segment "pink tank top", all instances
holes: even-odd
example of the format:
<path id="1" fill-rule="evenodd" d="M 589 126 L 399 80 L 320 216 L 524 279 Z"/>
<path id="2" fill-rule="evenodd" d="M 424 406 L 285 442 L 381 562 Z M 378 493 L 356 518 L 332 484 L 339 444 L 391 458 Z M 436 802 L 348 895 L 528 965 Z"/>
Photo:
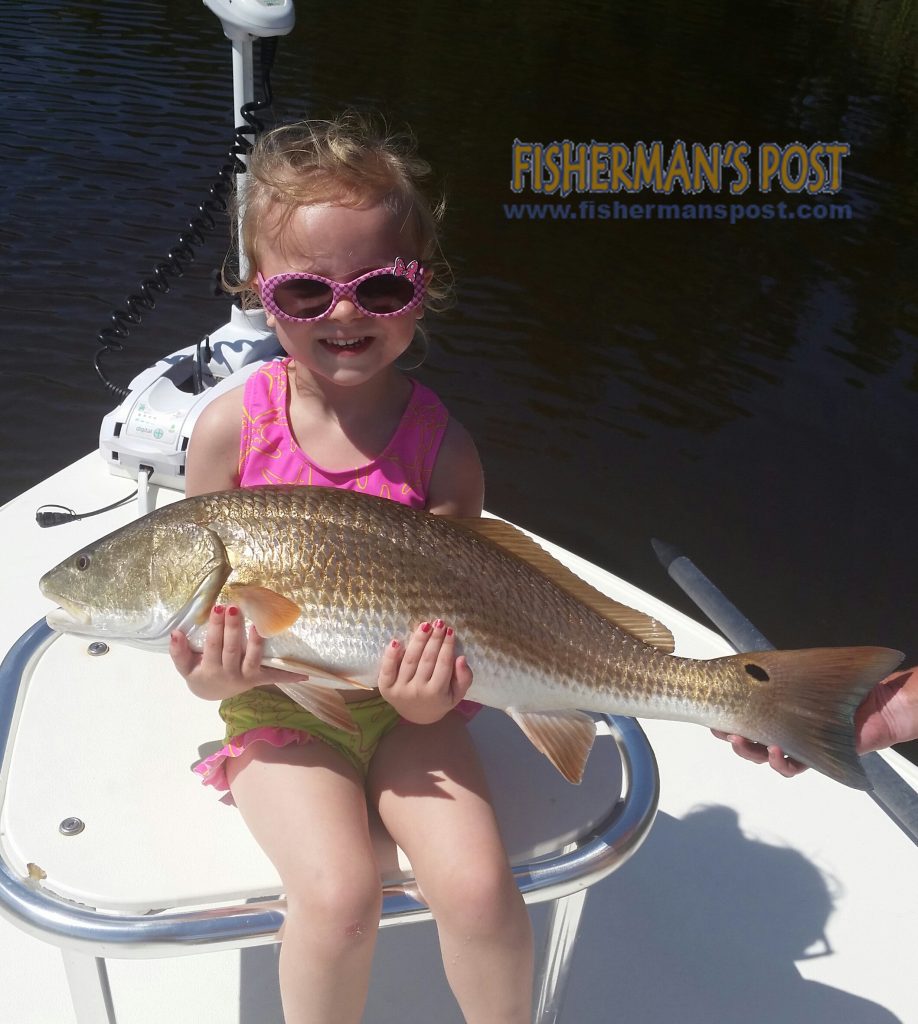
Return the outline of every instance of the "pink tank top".
<path id="1" fill-rule="evenodd" d="M 370 463 L 339 472 L 325 470 L 312 461 L 293 438 L 287 418 L 290 358 L 267 363 L 252 375 L 245 384 L 239 467 L 240 487 L 292 484 L 338 487 L 388 498 L 415 508 L 425 508 L 430 479 L 449 416 L 445 406 L 431 390 L 412 379 L 412 392 L 397 429 L 383 452 Z"/>

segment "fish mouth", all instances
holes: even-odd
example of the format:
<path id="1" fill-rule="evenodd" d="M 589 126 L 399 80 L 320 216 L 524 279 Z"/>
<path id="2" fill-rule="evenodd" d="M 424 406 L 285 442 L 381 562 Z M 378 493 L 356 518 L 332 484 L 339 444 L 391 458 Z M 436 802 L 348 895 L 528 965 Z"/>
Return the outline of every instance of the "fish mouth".
<path id="1" fill-rule="evenodd" d="M 91 618 L 87 611 L 72 603 L 59 599 L 61 606 L 46 614 L 46 622 L 51 628 L 59 632 L 76 632 L 82 627 L 91 627 Z"/>
<path id="2" fill-rule="evenodd" d="M 113 631 L 93 622 L 89 613 L 70 604 L 68 607 L 59 607 L 46 614 L 45 618 L 48 626 L 57 632 L 76 636 L 97 637 L 106 636 L 110 639 L 115 637 Z"/>
<path id="3" fill-rule="evenodd" d="M 155 636 L 148 636 L 149 624 L 138 633 L 137 626 L 121 628 L 94 621 L 89 610 L 71 601 L 64 601 L 59 598 L 61 606 L 47 613 L 45 617 L 47 625 L 57 632 L 72 635 L 95 638 L 105 638 L 111 640 L 119 640 L 137 637 L 139 643 L 159 640 L 159 630 Z"/>

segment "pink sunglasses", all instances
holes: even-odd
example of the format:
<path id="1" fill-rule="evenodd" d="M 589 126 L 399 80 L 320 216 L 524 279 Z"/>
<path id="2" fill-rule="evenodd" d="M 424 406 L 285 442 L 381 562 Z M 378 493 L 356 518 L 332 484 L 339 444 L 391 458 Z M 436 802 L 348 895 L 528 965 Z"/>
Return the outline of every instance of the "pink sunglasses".
<path id="1" fill-rule="evenodd" d="M 380 317 L 401 315 L 413 309 L 422 301 L 426 286 L 425 276 L 417 259 L 406 264 L 399 256 L 392 268 L 383 268 L 371 271 L 349 282 L 339 282 L 317 275 L 304 272 L 283 273 L 266 279 L 259 272 L 257 279 L 263 304 L 266 310 L 281 319 L 297 322 L 317 321 L 329 316 L 341 298 L 347 298 L 365 315 Z"/>

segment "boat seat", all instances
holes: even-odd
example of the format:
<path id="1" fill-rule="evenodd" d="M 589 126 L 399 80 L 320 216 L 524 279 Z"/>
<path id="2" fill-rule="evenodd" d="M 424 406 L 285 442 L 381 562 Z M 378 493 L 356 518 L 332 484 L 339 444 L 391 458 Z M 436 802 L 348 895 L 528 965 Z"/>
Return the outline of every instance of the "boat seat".
<path id="1" fill-rule="evenodd" d="M 216 737 L 220 724 L 214 703 L 191 699 L 165 656 L 122 647 L 91 647 L 88 640 L 54 634 L 41 620 L 22 636 L 0 665 L 0 911 L 26 931 L 62 948 L 79 1024 L 114 1024 L 104 958 L 172 956 L 275 942 L 286 911 L 278 877 L 235 810 L 189 773 L 204 737 Z M 645 735 L 633 720 L 597 715 L 599 734 L 581 786 L 569 785 L 504 714 L 486 708 L 470 725 L 483 760 L 515 876 L 527 903 L 554 900 L 539 978 L 537 1022 L 556 1021 L 587 888 L 619 866 L 634 852 L 652 825 L 659 789 L 655 762 Z M 384 891 L 382 927 L 430 919 L 405 858 L 377 822 L 374 835 Z"/>

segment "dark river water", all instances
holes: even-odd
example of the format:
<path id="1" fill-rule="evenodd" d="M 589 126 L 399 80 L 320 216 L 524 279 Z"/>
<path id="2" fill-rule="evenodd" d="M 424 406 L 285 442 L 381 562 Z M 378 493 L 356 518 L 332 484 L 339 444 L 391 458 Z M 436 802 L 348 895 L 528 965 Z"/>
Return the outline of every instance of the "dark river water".
<path id="1" fill-rule="evenodd" d="M 679 545 L 781 646 L 874 642 L 899 647 L 918 661 L 914 524 L 918 503 L 914 442 L 918 429 L 918 124 L 918 11 L 911 0 L 770 0 L 744 5 L 719 0 L 591 2 L 380 4 L 359 0 L 343 6 L 299 3 L 297 27 L 279 46 L 273 77 L 276 120 L 369 107 L 413 128 L 449 197 L 444 246 L 456 275 L 458 302 L 432 326 L 433 348 L 421 375 L 476 436 L 487 471 L 487 507 L 692 612 L 653 556 L 651 536 Z M 0 279 L 3 343 L 0 500 L 9 498 L 96 445 L 100 418 L 114 403 L 91 368 L 98 331 L 186 225 L 228 152 L 232 113 L 230 49 L 213 14 L 190 0 L 22 0 L 0 8 L 3 275 Z M 731 196 L 729 173 L 716 194 L 605 194 L 536 195 L 530 178 L 517 195 L 510 189 L 513 140 L 663 146 L 747 143 L 752 177 L 744 194 Z M 225 251 L 229 228 L 222 220 L 189 270 L 107 365 L 121 384 L 158 356 L 194 341 L 226 319 L 226 301 L 211 295 L 210 275 Z M 791 144 L 844 143 L 835 194 L 762 190 L 755 154 Z M 505 203 L 566 203 L 577 217 L 510 218 Z M 650 206 L 660 203 L 721 205 L 720 220 L 656 215 Z"/>

